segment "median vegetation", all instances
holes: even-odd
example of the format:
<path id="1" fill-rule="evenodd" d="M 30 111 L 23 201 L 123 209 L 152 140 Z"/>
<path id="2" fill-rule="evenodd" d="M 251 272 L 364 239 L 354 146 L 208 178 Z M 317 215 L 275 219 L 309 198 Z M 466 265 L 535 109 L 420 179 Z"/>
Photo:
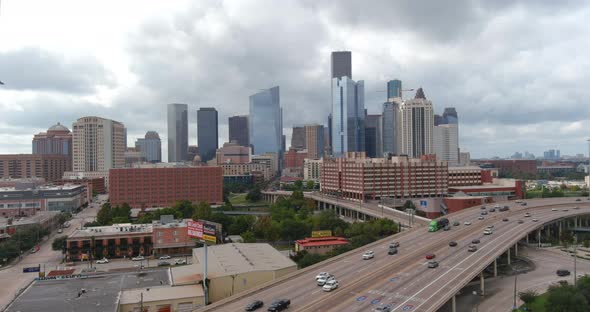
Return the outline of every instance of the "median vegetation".
<path id="1" fill-rule="evenodd" d="M 23 253 L 29 250 L 35 246 L 41 241 L 43 237 L 49 234 L 49 231 L 36 224 L 34 225 L 16 227 L 15 232 L 11 233 L 9 238 L 0 243 L 0 264 L 3 265 L 18 257 L 21 252 Z"/>
<path id="2" fill-rule="evenodd" d="M 585 312 L 590 311 L 590 276 L 586 275 L 578 278 L 576 286 L 570 284 L 566 281 L 561 281 L 557 284 L 551 285 L 546 293 L 539 295 L 535 291 L 519 292 L 519 297 L 525 304 L 515 311 L 555 312 Z"/>

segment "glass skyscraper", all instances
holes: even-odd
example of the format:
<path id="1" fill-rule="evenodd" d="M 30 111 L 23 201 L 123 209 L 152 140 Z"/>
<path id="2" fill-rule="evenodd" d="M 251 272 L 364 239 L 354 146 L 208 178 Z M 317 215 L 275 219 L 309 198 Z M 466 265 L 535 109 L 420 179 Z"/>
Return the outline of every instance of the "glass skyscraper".
<path id="1" fill-rule="evenodd" d="M 187 161 L 188 141 L 188 104 L 168 104 L 167 111 L 168 141 L 168 162 L 178 162 Z"/>
<path id="2" fill-rule="evenodd" d="M 365 120 L 364 97 L 364 81 L 355 82 L 346 76 L 339 78 L 332 78 L 332 154 L 337 157 L 343 156 L 347 152 L 365 151 Z"/>
<path id="3" fill-rule="evenodd" d="M 266 153 L 276 153 L 280 156 L 282 149 L 283 138 L 282 125 L 282 110 L 280 106 L 280 97 L 279 86 L 276 86 L 254 94 L 249 97 L 249 122 L 250 144 L 252 145 L 254 154 L 259 155 Z"/>
<path id="4" fill-rule="evenodd" d="M 395 98 L 400 98 L 402 97 L 401 92 L 402 88 L 402 84 L 401 80 L 395 79 L 394 80 L 390 80 L 387 84 L 387 97 L 388 99 Z"/>
<path id="5" fill-rule="evenodd" d="M 145 158 L 147 162 L 156 163 L 161 162 L 161 141 L 158 133 L 154 131 L 148 131 L 143 138 L 138 138 L 135 143 L 135 147 L 140 151 Z"/>
<path id="6" fill-rule="evenodd" d="M 215 157 L 218 146 L 218 113 L 215 108 L 200 108 L 197 112 L 197 134 L 199 153 L 202 162 L 207 162 Z"/>

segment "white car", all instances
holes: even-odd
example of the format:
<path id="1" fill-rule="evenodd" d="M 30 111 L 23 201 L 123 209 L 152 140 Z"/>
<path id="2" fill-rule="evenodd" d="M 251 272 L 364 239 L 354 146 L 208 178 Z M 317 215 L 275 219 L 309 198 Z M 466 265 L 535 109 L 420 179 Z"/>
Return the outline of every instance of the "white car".
<path id="1" fill-rule="evenodd" d="M 557 209 L 556 208 L 552 208 L 551 211 L 557 211 Z"/>
<path id="2" fill-rule="evenodd" d="M 164 256 L 160 256 L 159 259 L 160 260 L 172 259 L 171 258 L 169 255 L 162 255 Z"/>
<path id="3" fill-rule="evenodd" d="M 331 291 L 337 288 L 338 288 L 339 284 L 337 280 L 333 279 L 328 281 L 324 284 L 322 289 L 325 291 Z"/>
<path id="4" fill-rule="evenodd" d="M 106 258 L 104 258 L 102 259 L 98 260 L 97 259 L 96 264 L 104 264 L 109 263 L 109 260 Z"/>
<path id="5" fill-rule="evenodd" d="M 488 229 L 484 230 L 483 234 L 486 235 L 490 235 L 494 232 L 491 231 L 493 230 Z"/>
<path id="6" fill-rule="evenodd" d="M 366 260 L 374 258 L 374 251 L 369 251 L 365 252 L 362 256 L 362 259 L 365 260 Z"/>
<path id="7" fill-rule="evenodd" d="M 186 264 L 186 260 L 182 259 L 176 259 L 174 262 L 175 266 L 176 265 Z"/>
<path id="8" fill-rule="evenodd" d="M 317 285 L 320 286 L 324 286 L 328 281 L 335 280 L 335 277 L 331 275 L 327 276 L 324 276 L 317 280 Z"/>
<path id="9" fill-rule="evenodd" d="M 471 222 L 470 221 L 466 221 L 465 220 L 464 225 L 471 225 Z"/>
<path id="10" fill-rule="evenodd" d="M 330 276 L 331 274 L 327 272 L 321 272 L 315 277 L 316 281 L 321 278 L 323 277 Z"/>
<path id="11" fill-rule="evenodd" d="M 146 259 L 142 256 L 136 256 L 138 257 L 134 257 L 133 256 L 132 261 L 142 261 Z"/>
<path id="12" fill-rule="evenodd" d="M 529 217 L 532 215 L 529 213 L 525 213 L 524 217 L 525 215 L 525 217 Z"/>

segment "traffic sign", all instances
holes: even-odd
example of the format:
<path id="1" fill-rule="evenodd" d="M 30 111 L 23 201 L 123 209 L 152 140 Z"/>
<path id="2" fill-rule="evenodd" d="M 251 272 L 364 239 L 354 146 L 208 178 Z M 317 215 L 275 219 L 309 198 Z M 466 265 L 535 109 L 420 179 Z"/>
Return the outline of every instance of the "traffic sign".
<path id="1" fill-rule="evenodd" d="M 24 267 L 23 269 L 23 273 L 29 273 L 40 272 L 40 267 L 38 266 L 34 267 Z"/>

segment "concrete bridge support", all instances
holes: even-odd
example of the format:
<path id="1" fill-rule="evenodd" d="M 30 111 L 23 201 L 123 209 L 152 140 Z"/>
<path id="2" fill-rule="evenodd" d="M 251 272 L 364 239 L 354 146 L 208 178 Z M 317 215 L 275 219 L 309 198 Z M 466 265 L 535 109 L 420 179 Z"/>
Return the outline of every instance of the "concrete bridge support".
<path id="1" fill-rule="evenodd" d="M 480 274 L 480 295 L 482 296 L 486 295 L 485 294 L 484 279 L 483 270 Z"/>
<path id="2" fill-rule="evenodd" d="M 456 312 L 456 295 L 453 295 L 452 300 L 452 312 Z"/>
<path id="3" fill-rule="evenodd" d="M 507 251 L 507 264 L 510 265 L 511 263 L 511 259 L 510 255 L 511 251 L 510 246 Z"/>
<path id="4" fill-rule="evenodd" d="M 497 263 L 497 259 L 495 259 L 493 264 L 494 268 L 493 270 L 494 274 L 494 277 L 497 277 L 498 276 Z"/>
<path id="5" fill-rule="evenodd" d="M 514 249 L 514 256 L 517 257 L 518 257 L 518 243 L 516 243 L 514 247 L 515 251 Z"/>

